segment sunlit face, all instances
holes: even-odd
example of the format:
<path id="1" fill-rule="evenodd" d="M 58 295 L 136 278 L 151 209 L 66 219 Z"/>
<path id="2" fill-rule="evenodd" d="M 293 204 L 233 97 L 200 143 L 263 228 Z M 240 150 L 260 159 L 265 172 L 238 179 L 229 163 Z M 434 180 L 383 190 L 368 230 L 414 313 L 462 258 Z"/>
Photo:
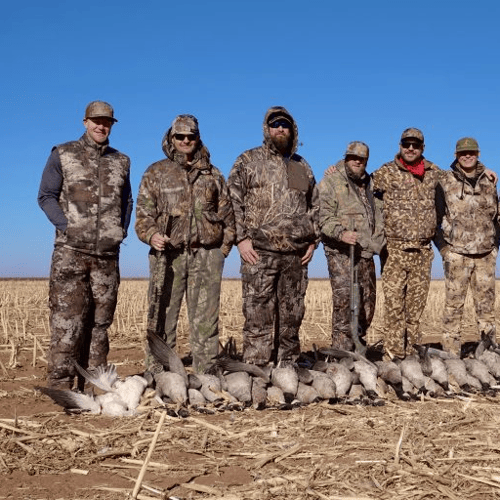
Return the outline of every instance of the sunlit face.
<path id="1" fill-rule="evenodd" d="M 408 139 L 403 139 L 400 144 L 400 154 L 403 159 L 406 163 L 411 164 L 415 163 L 420 160 L 423 153 L 424 147 L 423 143 L 416 139 L 410 138 Z"/>
<path id="2" fill-rule="evenodd" d="M 185 154 L 189 159 L 193 155 L 199 140 L 199 136 L 195 134 L 185 134 L 177 133 L 173 135 L 172 141 L 175 149 L 179 152 Z"/>
<path id="3" fill-rule="evenodd" d="M 360 179 L 364 176 L 366 168 L 367 162 L 367 158 L 360 157 L 355 155 L 347 155 L 345 159 L 346 168 L 352 172 L 354 178 Z"/>
<path id="4" fill-rule="evenodd" d="M 478 151 L 463 151 L 456 153 L 456 157 L 459 164 L 463 171 L 467 173 L 471 173 L 475 171 L 477 166 L 478 161 L 479 153 Z"/>
<path id="5" fill-rule="evenodd" d="M 85 118 L 83 122 L 88 134 L 97 144 L 101 144 L 105 143 L 108 138 L 110 134 L 111 129 L 114 122 L 110 118 L 104 117 L 93 117 L 91 118 Z"/>

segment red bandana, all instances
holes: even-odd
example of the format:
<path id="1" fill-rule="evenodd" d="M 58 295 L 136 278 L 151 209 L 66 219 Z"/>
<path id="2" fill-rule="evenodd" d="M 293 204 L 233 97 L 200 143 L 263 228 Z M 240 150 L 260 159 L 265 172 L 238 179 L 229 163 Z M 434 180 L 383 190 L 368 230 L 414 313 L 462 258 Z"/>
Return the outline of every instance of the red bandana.
<path id="1" fill-rule="evenodd" d="M 408 164 L 401 158 L 399 158 L 400 161 L 405 168 L 411 173 L 415 176 L 422 178 L 424 177 L 425 171 L 425 166 L 423 158 L 419 163 L 416 163 L 412 165 Z"/>

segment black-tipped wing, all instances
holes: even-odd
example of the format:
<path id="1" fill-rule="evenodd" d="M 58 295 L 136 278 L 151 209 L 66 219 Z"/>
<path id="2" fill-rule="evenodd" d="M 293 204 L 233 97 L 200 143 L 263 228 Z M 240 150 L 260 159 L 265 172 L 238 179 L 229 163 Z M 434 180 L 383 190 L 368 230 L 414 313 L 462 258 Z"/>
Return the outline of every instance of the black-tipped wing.
<path id="1" fill-rule="evenodd" d="M 158 335 L 148 332 L 147 337 L 150 352 L 159 363 L 168 368 L 168 370 L 176 373 L 182 376 L 188 384 L 188 376 L 182 361 L 175 351 L 162 339 Z"/>

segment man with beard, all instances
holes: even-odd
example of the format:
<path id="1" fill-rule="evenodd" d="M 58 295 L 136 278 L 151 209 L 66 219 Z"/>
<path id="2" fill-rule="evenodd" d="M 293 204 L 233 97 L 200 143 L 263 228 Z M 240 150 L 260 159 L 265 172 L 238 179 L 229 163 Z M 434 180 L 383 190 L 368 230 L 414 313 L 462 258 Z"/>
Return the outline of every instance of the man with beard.
<path id="1" fill-rule="evenodd" d="M 264 133 L 264 145 L 245 152 L 237 158 L 229 176 L 228 183 L 235 213 L 236 231 L 236 241 L 241 258 L 241 269 L 243 293 L 243 312 L 245 319 L 243 331 L 243 356 L 245 361 L 259 365 L 265 365 L 271 361 L 286 365 L 294 363 L 300 354 L 299 331 L 305 309 L 304 300 L 308 281 L 307 266 L 311 259 L 319 237 L 318 220 L 318 196 L 314 176 L 310 167 L 304 159 L 296 153 L 298 141 L 298 128 L 293 118 L 285 108 L 276 106 L 266 112 L 263 125 Z"/>
<path id="2" fill-rule="evenodd" d="M 154 332 L 165 340 L 171 348 L 175 348 L 177 323 L 182 301 L 185 293 L 190 327 L 190 339 L 193 358 L 193 368 L 196 373 L 205 373 L 211 370 L 218 353 L 218 324 L 221 283 L 224 260 L 231 250 L 234 239 L 234 216 L 231 202 L 225 181 L 219 170 L 211 164 L 209 152 L 201 141 L 197 119 L 191 115 L 178 115 L 163 138 L 162 147 L 167 158 L 151 165 L 146 171 L 141 182 L 138 196 L 135 228 L 139 239 L 150 246 L 150 321 L 154 320 Z M 147 369 L 153 371 L 157 370 L 148 353 L 146 361 Z"/>
<path id="3" fill-rule="evenodd" d="M 440 172 L 439 167 L 423 158 L 424 144 L 424 137 L 421 131 L 415 128 L 408 128 L 402 133 L 399 152 L 393 161 L 386 163 L 373 174 L 374 194 L 383 200 L 384 229 L 387 240 L 387 259 L 382 273 L 384 296 L 384 348 L 389 357 L 403 358 L 413 352 L 413 344 L 420 344 L 421 336 L 419 329 L 420 318 L 426 303 L 430 283 L 433 252 L 431 245 L 436 229 L 435 193 L 439 180 Z"/>
<path id="4" fill-rule="evenodd" d="M 465 137 L 457 141 L 455 152 L 455 160 L 448 171 L 443 172 L 437 194 L 438 226 L 436 238 L 436 244 L 443 258 L 446 282 L 446 299 L 444 313 L 444 322 L 443 342 L 444 348 L 458 355 L 461 353 L 461 338 L 460 329 L 466 295 L 470 286 L 475 307 L 476 317 L 479 333 L 490 337 L 496 342 L 496 330 L 494 310 L 495 298 L 495 271 L 498 248 L 499 213 L 497 193 L 494 182 L 487 175 L 487 169 L 479 160 L 479 147 L 475 138 Z"/>
<path id="5" fill-rule="evenodd" d="M 119 281 L 118 253 L 121 242 L 126 237 L 133 203 L 130 182 L 130 161 L 128 157 L 109 146 L 109 135 L 115 121 L 113 108 L 104 101 L 93 101 L 87 106 L 83 122 L 87 132 L 78 140 L 66 143 L 53 148 L 44 170 L 38 195 L 38 203 L 56 229 L 55 246 L 52 259 L 49 287 L 50 324 L 51 336 L 48 358 L 47 385 L 52 388 L 71 389 L 75 378 L 75 361 L 86 367 L 95 368 L 107 364 L 109 343 L 107 331 L 112 322 L 116 306 Z"/>
<path id="6" fill-rule="evenodd" d="M 344 157 L 325 176 L 319 185 L 320 206 L 319 221 L 332 290 L 332 348 L 354 350 L 354 341 L 351 330 L 350 288 L 350 248 L 354 244 L 354 261 L 360 287 L 359 320 L 359 336 L 364 337 L 372 321 L 375 309 L 376 297 L 376 279 L 373 255 L 380 254 L 385 242 L 381 209 L 374 201 L 370 176 L 365 172 L 370 150 L 364 142 L 355 141 L 348 144 Z"/>

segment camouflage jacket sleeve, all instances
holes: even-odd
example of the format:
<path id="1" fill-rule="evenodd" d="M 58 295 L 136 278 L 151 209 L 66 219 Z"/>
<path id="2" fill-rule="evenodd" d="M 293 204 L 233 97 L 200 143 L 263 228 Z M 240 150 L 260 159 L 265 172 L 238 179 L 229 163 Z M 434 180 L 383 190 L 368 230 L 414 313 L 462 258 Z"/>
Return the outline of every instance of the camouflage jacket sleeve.
<path id="1" fill-rule="evenodd" d="M 347 230 L 342 224 L 338 212 L 338 198 L 335 187 L 335 178 L 338 172 L 325 176 L 319 184 L 318 186 L 320 207 L 319 212 L 319 225 L 321 229 L 321 233 L 329 239 L 330 239 L 340 242 L 341 240 L 342 233 Z"/>
<path id="2" fill-rule="evenodd" d="M 218 215 L 224 226 L 223 233 L 223 239 L 221 247 L 223 254 L 227 257 L 231 250 L 235 240 L 235 220 L 233 207 L 228 187 L 222 174 L 219 170 L 213 167 L 213 171 L 219 188 L 219 192 Z"/>
<path id="3" fill-rule="evenodd" d="M 158 163 L 150 166 L 145 172 L 141 181 L 137 200 L 135 229 L 138 237 L 141 241 L 149 245 L 151 237 L 158 232 L 162 233 L 161 229 L 157 226 L 157 221 L 159 217 L 158 208 L 160 204 L 158 202 L 160 182 L 158 176 Z"/>
<path id="4" fill-rule="evenodd" d="M 235 231 L 235 243 L 238 244 L 249 237 L 247 234 L 244 222 L 245 218 L 245 210 L 246 182 L 244 168 L 245 162 L 243 156 L 238 157 L 228 177 L 228 184 L 232 205 L 234 211 Z"/>

